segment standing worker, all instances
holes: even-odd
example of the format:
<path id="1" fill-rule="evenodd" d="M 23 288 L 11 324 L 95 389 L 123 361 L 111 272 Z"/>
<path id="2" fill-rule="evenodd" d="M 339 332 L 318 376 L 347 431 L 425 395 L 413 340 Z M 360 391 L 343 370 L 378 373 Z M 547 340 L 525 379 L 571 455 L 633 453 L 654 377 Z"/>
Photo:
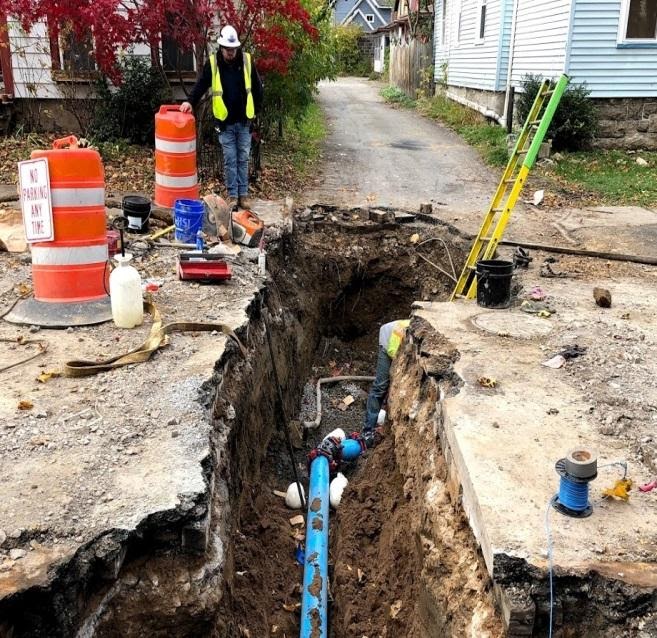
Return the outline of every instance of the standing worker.
<path id="1" fill-rule="evenodd" d="M 220 51 L 211 55 L 193 89 L 189 99 L 180 106 L 181 111 L 187 113 L 196 107 L 207 90 L 211 88 L 213 114 L 218 123 L 219 139 L 223 150 L 224 166 L 224 179 L 228 194 L 228 205 L 232 210 L 237 203 L 241 208 L 250 208 L 250 202 L 248 198 L 248 166 L 251 144 L 251 123 L 262 106 L 263 92 L 262 84 L 250 54 L 242 51 L 237 32 L 234 27 L 227 25 L 221 29 L 218 41 Z"/>
<path id="2" fill-rule="evenodd" d="M 374 431 L 383 401 L 388 391 L 390 378 L 390 368 L 393 360 L 396 356 L 411 320 L 398 320 L 382 325 L 379 331 L 379 345 L 375 379 L 368 396 L 363 431 L 364 436 L 371 435 Z"/>

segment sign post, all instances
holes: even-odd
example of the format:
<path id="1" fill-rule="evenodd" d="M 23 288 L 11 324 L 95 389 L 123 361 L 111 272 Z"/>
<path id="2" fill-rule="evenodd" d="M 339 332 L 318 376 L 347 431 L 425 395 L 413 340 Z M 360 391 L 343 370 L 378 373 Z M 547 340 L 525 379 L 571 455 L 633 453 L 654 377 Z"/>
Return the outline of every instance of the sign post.
<path id="1" fill-rule="evenodd" d="M 46 157 L 32 160 L 23 161 L 18 163 L 20 196 L 21 206 L 27 243 L 54 241 L 54 232 L 51 195 L 48 162 Z"/>

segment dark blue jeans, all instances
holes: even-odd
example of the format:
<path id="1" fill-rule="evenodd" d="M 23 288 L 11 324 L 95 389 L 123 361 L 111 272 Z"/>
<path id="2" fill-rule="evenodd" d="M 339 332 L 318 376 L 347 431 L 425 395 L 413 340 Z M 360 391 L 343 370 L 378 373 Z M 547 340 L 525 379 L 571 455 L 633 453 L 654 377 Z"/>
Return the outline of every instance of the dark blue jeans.
<path id="1" fill-rule="evenodd" d="M 248 195 L 248 166 L 251 144 L 250 123 L 235 123 L 226 125 L 225 129 L 219 133 L 219 140 L 222 147 L 224 163 L 224 180 L 229 197 L 242 197 Z"/>
<path id="2" fill-rule="evenodd" d="M 379 412 L 389 387 L 390 371 L 392 360 L 388 355 L 383 347 L 379 346 L 378 356 L 375 376 L 375 380 L 370 390 L 367 402 L 364 424 L 364 430 L 373 430 L 376 425 Z"/>

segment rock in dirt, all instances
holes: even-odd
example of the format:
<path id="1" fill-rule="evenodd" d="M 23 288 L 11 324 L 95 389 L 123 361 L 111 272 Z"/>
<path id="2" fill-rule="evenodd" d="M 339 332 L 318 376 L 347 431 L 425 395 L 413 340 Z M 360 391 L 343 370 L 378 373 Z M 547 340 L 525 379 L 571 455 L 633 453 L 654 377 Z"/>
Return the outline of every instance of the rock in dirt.
<path id="1" fill-rule="evenodd" d="M 599 307 L 606 308 L 610 308 L 612 304 L 611 292 L 609 290 L 599 287 L 595 287 L 593 291 L 593 295 L 596 303 Z"/>
<path id="2" fill-rule="evenodd" d="M 11 559 L 14 560 L 18 560 L 26 556 L 27 553 L 26 550 L 20 549 L 12 549 L 9 554 Z"/>

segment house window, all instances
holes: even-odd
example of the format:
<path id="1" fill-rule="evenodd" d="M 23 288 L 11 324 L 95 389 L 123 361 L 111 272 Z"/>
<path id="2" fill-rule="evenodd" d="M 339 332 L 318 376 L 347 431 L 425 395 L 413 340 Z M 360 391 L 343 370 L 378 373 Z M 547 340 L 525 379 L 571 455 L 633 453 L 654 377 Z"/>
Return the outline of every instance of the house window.
<path id="1" fill-rule="evenodd" d="M 195 58 L 193 50 L 189 50 L 185 51 L 180 48 L 174 39 L 164 33 L 162 36 L 162 67 L 164 71 L 173 72 L 191 72 L 195 71 Z"/>
<path id="2" fill-rule="evenodd" d="M 478 35 L 477 40 L 481 42 L 484 40 L 485 32 L 486 20 L 487 0 L 480 0 L 479 7 L 479 20 Z"/>
<path id="3" fill-rule="evenodd" d="M 373 23 L 374 19 L 374 15 L 372 14 L 366 14 L 365 18 L 368 23 Z"/>
<path id="4" fill-rule="evenodd" d="M 657 40 L 657 0 L 626 0 L 624 9 L 625 11 L 625 26 L 624 35 L 626 40 Z"/>
<path id="5" fill-rule="evenodd" d="M 64 71 L 70 76 L 87 76 L 92 72 L 96 71 L 93 48 L 93 37 L 91 31 L 87 31 L 83 34 L 77 34 L 69 23 L 62 26 L 49 24 L 50 48 L 52 69 L 58 71 Z"/>

